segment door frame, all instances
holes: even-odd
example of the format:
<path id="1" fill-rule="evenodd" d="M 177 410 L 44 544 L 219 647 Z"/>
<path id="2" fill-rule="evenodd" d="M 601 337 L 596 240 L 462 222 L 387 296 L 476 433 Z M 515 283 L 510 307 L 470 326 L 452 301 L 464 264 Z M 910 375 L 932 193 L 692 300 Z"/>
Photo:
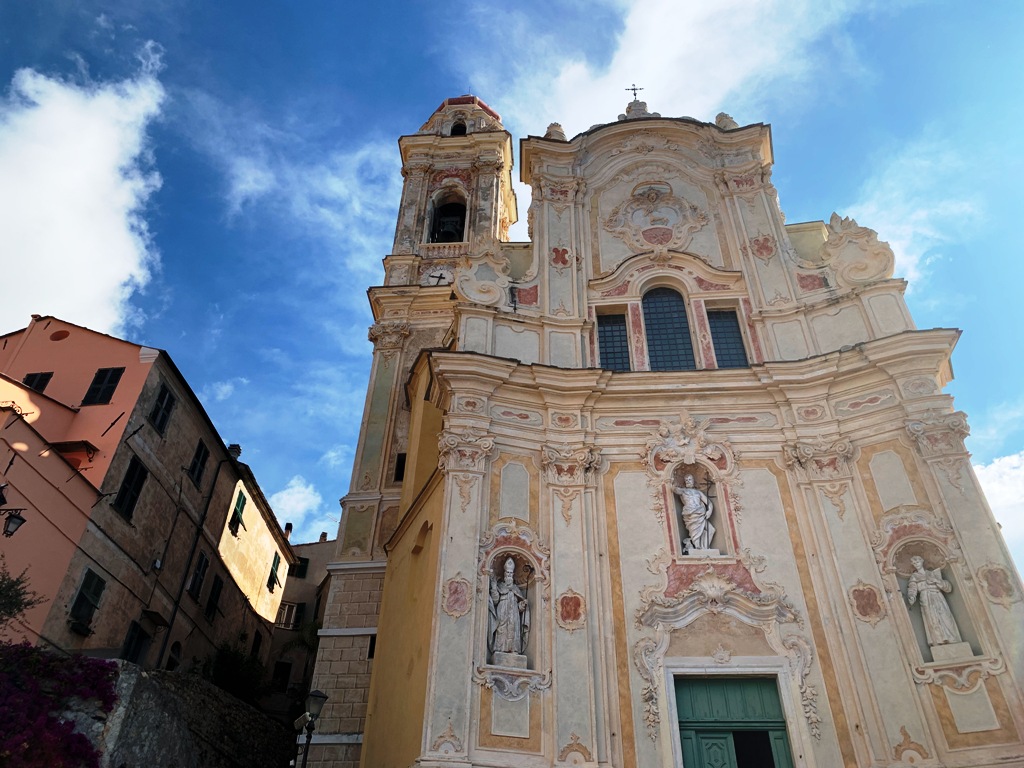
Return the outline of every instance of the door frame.
<path id="1" fill-rule="evenodd" d="M 680 733 L 674 682 L 676 677 L 770 677 L 776 680 L 780 702 L 783 710 L 793 765 L 797 768 L 818 768 L 814 756 L 813 740 L 807 727 L 798 687 L 791 677 L 788 659 L 784 657 L 752 657 L 734 656 L 723 664 L 709 663 L 708 657 L 665 657 L 663 664 L 664 675 L 663 683 L 668 705 L 668 721 L 671 725 L 672 734 L 671 738 L 673 765 L 682 768 L 691 768 L 683 765 Z"/>

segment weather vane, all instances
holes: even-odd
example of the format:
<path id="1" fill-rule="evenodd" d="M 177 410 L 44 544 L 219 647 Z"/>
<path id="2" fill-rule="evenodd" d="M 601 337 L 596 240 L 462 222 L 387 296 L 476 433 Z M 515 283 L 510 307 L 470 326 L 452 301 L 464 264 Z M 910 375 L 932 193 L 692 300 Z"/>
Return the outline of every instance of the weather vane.
<path id="1" fill-rule="evenodd" d="M 629 88 L 628 86 L 625 90 L 633 92 L 633 97 L 634 101 L 637 100 L 637 91 L 645 89 L 641 87 L 637 87 L 634 82 Z"/>

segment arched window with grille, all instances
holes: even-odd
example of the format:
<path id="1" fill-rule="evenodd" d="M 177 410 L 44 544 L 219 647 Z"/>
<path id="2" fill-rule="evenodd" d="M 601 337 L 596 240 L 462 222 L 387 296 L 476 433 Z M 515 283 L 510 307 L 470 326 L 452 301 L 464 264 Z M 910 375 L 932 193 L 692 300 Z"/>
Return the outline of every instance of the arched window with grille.
<path id="1" fill-rule="evenodd" d="M 696 364 L 684 298 L 676 291 L 670 288 L 660 287 L 651 290 L 644 294 L 642 302 L 650 370 L 658 371 L 696 370 Z"/>

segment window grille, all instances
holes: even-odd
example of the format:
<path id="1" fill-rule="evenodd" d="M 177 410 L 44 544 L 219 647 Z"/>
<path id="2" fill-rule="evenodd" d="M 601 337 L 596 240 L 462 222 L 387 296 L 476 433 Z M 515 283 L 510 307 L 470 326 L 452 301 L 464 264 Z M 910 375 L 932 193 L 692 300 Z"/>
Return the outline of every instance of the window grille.
<path id="1" fill-rule="evenodd" d="M 602 369 L 622 372 L 631 370 L 626 316 L 622 314 L 600 315 L 597 318 L 600 361 Z"/>
<path id="2" fill-rule="evenodd" d="M 707 313 L 711 337 L 714 347 L 716 360 L 719 368 L 730 368 L 745 367 L 749 365 L 744 345 L 736 310 L 709 310 Z"/>
<path id="3" fill-rule="evenodd" d="M 695 370 L 696 366 L 684 299 L 680 294 L 669 288 L 655 288 L 645 294 L 642 301 L 649 361 L 651 371 Z"/>

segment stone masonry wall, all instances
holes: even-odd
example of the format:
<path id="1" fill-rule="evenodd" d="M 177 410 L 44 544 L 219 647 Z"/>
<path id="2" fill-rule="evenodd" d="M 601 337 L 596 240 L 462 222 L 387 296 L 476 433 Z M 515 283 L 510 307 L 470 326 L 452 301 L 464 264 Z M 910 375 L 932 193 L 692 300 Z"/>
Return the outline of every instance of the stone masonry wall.
<path id="1" fill-rule="evenodd" d="M 163 671 L 145 672 L 134 664 L 119 662 L 121 669 L 117 687 L 118 700 L 97 741 L 102 754 L 101 768 L 283 768 L 295 755 L 295 733 L 196 675 Z"/>
<path id="2" fill-rule="evenodd" d="M 317 726 L 317 732 L 324 734 L 360 734 L 364 731 L 372 662 L 368 657 L 372 635 L 336 635 L 320 637 L 313 687 L 328 693 L 329 698 Z M 326 608 L 324 626 L 345 629 L 377 628 L 384 572 L 357 572 L 332 574 L 331 600 Z M 312 744 L 308 766 L 319 768 L 358 768 L 360 753 L 360 744 Z"/>

